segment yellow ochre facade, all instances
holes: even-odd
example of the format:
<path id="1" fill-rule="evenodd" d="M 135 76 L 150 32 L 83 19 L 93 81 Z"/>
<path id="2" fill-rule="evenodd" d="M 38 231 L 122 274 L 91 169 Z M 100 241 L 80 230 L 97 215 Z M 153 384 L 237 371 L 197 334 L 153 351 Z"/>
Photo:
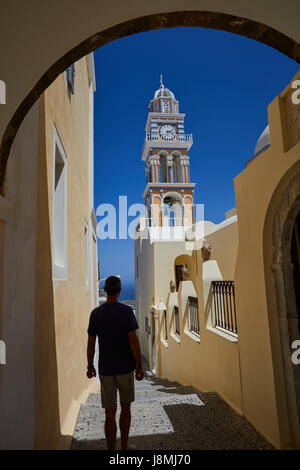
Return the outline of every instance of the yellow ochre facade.
<path id="1" fill-rule="evenodd" d="M 177 381 L 184 385 L 192 385 L 201 392 L 216 392 L 240 414 L 246 417 L 263 436 L 278 449 L 300 448 L 300 366 L 292 362 L 293 344 L 300 336 L 299 274 L 300 258 L 299 229 L 300 193 L 300 100 L 296 101 L 293 85 L 300 77 L 299 72 L 283 92 L 271 102 L 268 108 L 268 125 L 258 141 L 253 158 L 248 161 L 244 170 L 234 180 L 236 207 L 226 213 L 225 220 L 217 225 L 205 220 L 184 228 L 177 239 L 174 235 L 175 226 L 165 237 L 163 227 L 158 235 L 155 227 L 149 227 L 142 219 L 136 233 L 135 252 L 137 317 L 140 324 L 139 336 L 143 353 L 159 377 Z"/>
<path id="2" fill-rule="evenodd" d="M 80 405 L 91 391 L 98 389 L 85 377 L 86 357 L 87 327 L 91 310 L 98 304 L 98 264 L 96 236 L 96 220 L 93 204 L 93 107 L 95 84 L 94 60 L 92 53 L 78 61 L 64 73 L 60 75 L 44 93 L 26 119 L 24 129 L 15 142 L 6 182 L 6 196 L 13 207 L 9 214 L 3 231 L 1 226 L 5 249 L 3 267 L 4 289 L 6 293 L 2 301 L 1 337 L 5 340 L 7 351 L 7 365 L 0 367 L 0 419 L 1 448 L 23 448 L 50 449 L 69 448 Z M 14 276 L 23 281 L 13 293 L 9 286 Z M 21 156 L 31 148 L 32 159 L 26 162 Z"/>

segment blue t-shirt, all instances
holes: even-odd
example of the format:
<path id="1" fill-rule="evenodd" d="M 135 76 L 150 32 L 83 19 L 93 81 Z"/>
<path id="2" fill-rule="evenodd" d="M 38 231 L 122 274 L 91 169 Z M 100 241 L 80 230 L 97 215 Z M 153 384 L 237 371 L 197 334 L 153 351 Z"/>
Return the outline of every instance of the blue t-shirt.
<path id="1" fill-rule="evenodd" d="M 119 375 L 128 373 L 136 369 L 136 363 L 131 350 L 129 340 L 128 333 L 139 328 L 138 324 L 133 311 L 129 306 L 118 302 L 105 303 L 93 310 L 90 316 L 88 331 L 89 336 L 98 336 L 99 348 L 99 374 L 107 376 Z"/>

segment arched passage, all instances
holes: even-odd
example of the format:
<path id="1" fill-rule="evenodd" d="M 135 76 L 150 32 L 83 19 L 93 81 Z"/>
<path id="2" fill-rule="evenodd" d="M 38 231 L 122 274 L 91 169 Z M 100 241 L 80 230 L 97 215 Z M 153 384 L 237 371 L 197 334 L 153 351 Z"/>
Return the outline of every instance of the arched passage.
<path id="1" fill-rule="evenodd" d="M 30 91 L 11 94 L 11 104 L 7 105 L 3 113 L 3 117 L 0 121 L 0 132 L 2 136 L 0 151 L 0 192 L 3 196 L 3 189 L 7 161 L 14 138 L 25 116 L 39 97 L 64 70 L 74 62 L 96 49 L 114 40 L 136 33 L 163 28 L 168 28 L 181 26 L 209 28 L 223 30 L 248 37 L 266 44 L 282 52 L 291 58 L 300 63 L 300 47 L 299 43 L 279 30 L 258 20 L 249 19 L 242 15 L 243 8 L 237 7 L 233 1 L 224 2 L 223 11 L 230 10 L 226 13 L 215 11 L 192 11 L 188 10 L 189 1 L 185 3 L 187 11 L 169 11 L 147 15 L 142 14 L 148 12 L 146 5 L 140 8 L 140 4 L 137 12 L 138 16 L 126 21 L 115 21 L 111 19 L 111 26 L 82 40 L 68 52 L 57 58 L 58 52 L 51 50 L 51 58 L 47 56 L 47 50 L 42 50 L 47 58 L 46 62 L 52 61 L 52 65 L 42 74 L 42 67 L 34 56 L 29 58 L 35 66 L 31 69 L 37 69 L 31 78 L 32 87 Z M 61 1 L 57 13 L 54 4 L 47 18 L 42 19 L 51 25 L 51 20 L 55 24 L 56 40 L 60 46 L 57 51 L 63 49 L 59 40 L 63 43 L 66 36 L 66 30 L 63 24 L 57 22 L 57 14 L 63 16 L 63 9 L 69 5 L 62 6 Z M 256 18 L 267 18 L 266 13 L 275 13 L 265 5 L 266 12 L 261 11 L 262 3 L 257 0 L 254 6 L 252 2 L 252 11 L 256 12 Z M 290 11 L 288 4 L 283 7 L 288 17 L 292 19 L 297 17 L 297 6 L 292 5 Z M 70 43 L 74 42 L 71 35 L 80 37 L 79 30 L 72 24 L 72 31 L 66 39 Z M 36 7 L 32 21 L 38 22 L 40 16 L 45 15 L 46 11 L 42 12 Z M 2 8 L 2 17 L 7 19 L 11 13 L 10 6 Z M 20 57 L 15 56 L 13 61 L 23 63 L 22 49 L 19 47 Z M 65 15 L 72 18 L 78 13 L 75 8 Z M 8 20 L 2 29 L 3 34 L 10 34 L 10 29 L 6 29 Z M 280 24 L 280 11 L 279 18 L 272 21 L 274 25 Z M 17 34 L 22 34 L 21 27 L 27 23 L 23 21 Z M 22 87 L 22 80 L 13 84 Z M 87 14 L 96 15 L 92 8 Z M 39 37 L 35 36 L 35 42 L 39 44 Z M 82 22 L 82 15 L 75 19 Z M 26 67 L 31 70 L 30 63 L 26 63 Z M 22 6 L 18 5 L 20 17 Z M 174 8 L 170 1 L 170 10 Z M 132 5 L 132 12 L 136 6 Z M 9 11 L 5 14 L 5 8 Z"/>
<path id="2" fill-rule="evenodd" d="M 300 171 L 299 164 L 290 169 L 282 178 L 273 194 L 265 220 L 264 235 L 264 256 L 266 283 L 266 290 L 269 313 L 269 318 L 272 342 L 273 360 L 276 365 L 275 378 L 277 385 L 277 400 L 282 413 L 281 422 L 281 430 L 282 438 L 285 447 L 300 447 L 300 368 L 292 362 L 292 342 L 299 339 L 300 329 L 299 314 L 297 304 L 295 278 L 295 268 L 294 264 L 298 256 L 293 250 L 295 241 L 294 239 L 300 211 Z M 286 412 L 286 422 L 283 417 Z"/>
<path id="3" fill-rule="evenodd" d="M 119 21 L 124 21 L 123 17 L 116 22 L 110 21 L 115 25 L 98 34 L 90 36 L 88 40 L 81 42 L 69 52 L 63 55 L 58 52 L 47 59 L 54 64 L 50 68 L 45 67 L 42 71 L 47 70 L 44 74 L 36 73 L 31 91 L 27 94 L 22 95 L 23 102 L 18 106 L 20 99 L 15 107 L 10 109 L 8 116 L 12 116 L 11 120 L 6 119 L 5 108 L 2 108 L 5 119 L 1 119 L 1 126 L 0 130 L 1 136 L 6 126 L 6 130 L 1 147 L 1 185 L 3 189 L 3 179 L 5 172 L 6 164 L 10 149 L 17 131 L 26 115 L 40 95 L 55 79 L 69 65 L 91 51 L 113 40 L 130 34 L 159 28 L 179 26 L 199 26 L 226 30 L 254 38 L 274 47 L 299 61 L 298 44 L 286 36 L 263 24 L 236 16 L 205 12 L 182 12 L 153 15 L 120 23 Z M 18 56 L 13 58 L 18 64 Z M 30 62 L 25 64 L 30 70 Z M 33 60 L 37 60 L 33 54 Z M 3 127 L 2 122 L 6 124 Z"/>

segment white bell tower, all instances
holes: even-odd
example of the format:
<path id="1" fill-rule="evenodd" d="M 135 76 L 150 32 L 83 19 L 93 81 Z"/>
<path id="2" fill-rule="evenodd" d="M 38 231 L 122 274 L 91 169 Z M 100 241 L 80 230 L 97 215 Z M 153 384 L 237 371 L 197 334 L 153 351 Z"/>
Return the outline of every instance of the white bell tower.
<path id="1" fill-rule="evenodd" d="M 143 194 L 147 211 L 148 226 L 185 226 L 194 224 L 194 215 L 193 204 L 195 183 L 190 183 L 190 159 L 188 152 L 193 143 L 192 134 L 185 134 L 184 123 L 185 114 L 179 113 L 179 103 L 172 92 L 164 86 L 161 74 L 160 79 L 160 87 L 155 93 L 149 105 L 149 111 L 146 126 L 146 135 L 142 153 L 142 159 L 145 163 L 146 177 L 146 187 Z"/>

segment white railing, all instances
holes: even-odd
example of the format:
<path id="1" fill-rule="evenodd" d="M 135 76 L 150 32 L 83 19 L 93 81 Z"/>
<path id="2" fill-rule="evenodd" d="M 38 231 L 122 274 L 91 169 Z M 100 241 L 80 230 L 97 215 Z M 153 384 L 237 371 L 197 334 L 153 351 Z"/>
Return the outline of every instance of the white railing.
<path id="1" fill-rule="evenodd" d="M 145 228 L 158 226 L 167 227 L 182 227 L 183 225 L 187 225 L 187 217 L 173 218 L 169 218 L 165 216 L 163 216 L 162 221 L 162 225 L 156 225 L 156 219 L 154 218 L 144 218 L 142 223 L 144 227 Z"/>
<path id="2" fill-rule="evenodd" d="M 174 142 L 192 142 L 192 134 L 175 134 L 175 136 L 171 138 L 164 137 L 158 134 L 148 133 L 146 135 L 146 141 L 151 141 L 151 142 L 155 141 L 162 142 L 166 142 L 170 141 Z"/>

